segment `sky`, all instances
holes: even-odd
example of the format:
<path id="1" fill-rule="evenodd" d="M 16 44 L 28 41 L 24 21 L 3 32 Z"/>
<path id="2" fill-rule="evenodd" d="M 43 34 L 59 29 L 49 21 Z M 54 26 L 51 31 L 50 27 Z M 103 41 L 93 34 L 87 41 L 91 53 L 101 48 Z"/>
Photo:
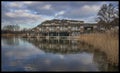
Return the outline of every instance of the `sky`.
<path id="1" fill-rule="evenodd" d="M 63 19 L 78 20 L 83 21 L 87 23 L 88 22 L 93 23 L 97 21 L 95 21 L 97 14 L 97 13 L 100 9 L 100 8 L 103 4 L 107 4 L 111 3 L 115 5 L 119 4 L 118 3 L 118 1 L 2 1 L 1 5 L 2 13 L 2 27 L 6 26 L 7 25 L 19 25 L 21 29 L 26 28 L 32 28 L 38 25 L 44 21 L 46 20 L 59 19 Z"/>

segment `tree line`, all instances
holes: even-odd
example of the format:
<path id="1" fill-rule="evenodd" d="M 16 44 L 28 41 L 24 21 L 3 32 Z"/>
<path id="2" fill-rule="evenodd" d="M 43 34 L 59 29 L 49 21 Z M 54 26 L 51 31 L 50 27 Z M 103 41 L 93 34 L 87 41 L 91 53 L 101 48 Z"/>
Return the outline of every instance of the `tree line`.
<path id="1" fill-rule="evenodd" d="M 19 31 L 20 27 L 19 25 L 7 25 L 3 27 L 3 31 Z"/>

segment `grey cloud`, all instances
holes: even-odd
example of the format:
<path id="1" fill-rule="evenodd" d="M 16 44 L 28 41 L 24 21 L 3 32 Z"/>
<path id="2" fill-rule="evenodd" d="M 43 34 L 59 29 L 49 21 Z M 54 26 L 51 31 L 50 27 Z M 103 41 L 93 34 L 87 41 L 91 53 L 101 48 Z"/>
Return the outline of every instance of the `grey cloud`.
<path id="1" fill-rule="evenodd" d="M 95 19 L 91 19 L 94 18 L 96 14 L 97 16 L 97 13 L 98 9 L 95 9 L 101 6 L 101 5 L 105 3 L 109 3 L 111 2 L 106 1 L 108 2 L 104 1 L 105 2 L 99 1 L 92 2 L 86 1 L 88 2 L 84 1 L 81 1 L 83 2 L 79 1 L 73 2 L 67 1 L 61 2 L 63 1 L 57 2 L 59 1 L 55 2 L 54 1 L 48 2 L 39 1 L 35 2 L 27 1 L 20 2 L 16 1 L 10 2 L 12 1 L 6 2 L 3 1 L 2 4 L 2 24 L 5 23 L 10 24 L 14 24 L 18 23 L 23 24 L 30 24 L 35 25 L 35 23 L 41 22 L 47 19 L 51 19 L 55 17 L 56 15 L 58 18 L 62 18 L 65 19 L 63 18 L 74 19 L 78 19 L 91 21 Z M 9 15 L 5 15 L 11 12 L 12 13 L 14 13 L 16 9 L 16 11 L 23 10 L 23 11 L 26 10 L 30 11 L 28 12 L 24 12 L 20 14 L 16 14 L 16 15 L 14 14 L 10 16 L 10 13 Z M 118 2 L 114 2 L 116 1 L 112 2 L 111 3 L 118 4 Z M 23 15 L 24 13 L 24 17 Z M 15 3 L 17 4 L 14 4 Z M 62 11 L 64 12 L 61 12 Z"/>

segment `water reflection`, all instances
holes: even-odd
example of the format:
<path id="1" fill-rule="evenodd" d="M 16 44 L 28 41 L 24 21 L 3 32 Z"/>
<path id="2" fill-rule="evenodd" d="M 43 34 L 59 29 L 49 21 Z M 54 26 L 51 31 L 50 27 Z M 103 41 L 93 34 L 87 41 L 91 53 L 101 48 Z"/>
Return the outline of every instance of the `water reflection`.
<path id="1" fill-rule="evenodd" d="M 109 64 L 108 65 L 107 58 L 107 57 L 105 53 L 98 51 L 100 50 L 95 50 L 94 52 L 93 59 L 95 63 L 96 63 L 98 68 L 99 68 L 100 71 L 118 71 L 118 67 L 113 66 Z"/>
<path id="2" fill-rule="evenodd" d="M 82 42 L 75 40 L 55 40 L 49 39 L 51 40 L 42 39 L 38 39 L 30 38 L 32 39 L 26 38 L 28 39 L 23 39 L 29 42 L 30 43 L 31 43 L 40 49 L 45 51 L 46 52 L 57 53 L 66 54 L 77 53 L 78 51 L 78 53 L 86 51 L 89 53 L 89 52 L 93 52 L 94 50 L 91 45 L 86 44 Z"/>
<path id="3" fill-rule="evenodd" d="M 7 45 L 12 46 L 16 45 L 15 46 L 19 45 L 19 38 L 16 38 L 11 37 L 7 38 L 2 38 L 2 41 Z"/>
<path id="4" fill-rule="evenodd" d="M 51 40 L 32 38 L 19 38 L 21 39 L 15 38 L 10 38 L 12 39 L 6 38 L 2 38 L 2 70 L 5 71 L 111 71 L 109 70 L 113 71 L 117 69 L 107 64 L 106 57 L 105 53 L 99 51 L 94 49 L 93 47 L 89 45 L 79 41 L 75 40 Z M 10 43 L 8 42 L 12 42 L 12 44 Z M 11 47 L 9 46 L 12 45 Z M 19 44 L 16 44 L 17 43 Z"/>

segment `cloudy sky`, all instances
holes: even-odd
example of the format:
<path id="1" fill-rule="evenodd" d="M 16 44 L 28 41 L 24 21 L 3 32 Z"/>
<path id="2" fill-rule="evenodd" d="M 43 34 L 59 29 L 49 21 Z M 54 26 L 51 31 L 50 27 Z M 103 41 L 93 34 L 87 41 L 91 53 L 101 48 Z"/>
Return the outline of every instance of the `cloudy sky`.
<path id="1" fill-rule="evenodd" d="M 95 22 L 95 20 L 97 13 L 102 5 L 105 4 L 114 3 L 112 4 L 116 5 L 119 3 L 116 1 L 94 1 L 96 2 L 90 1 L 92 2 L 88 1 L 62 1 L 64 2 L 60 1 L 61 2 L 55 1 L 57 2 L 53 1 L 47 2 L 48 1 L 42 2 L 44 1 L 20 1 L 22 2 L 16 1 L 2 1 L 2 27 L 6 25 L 13 25 L 17 24 L 18 25 L 22 28 L 32 28 L 36 26 L 42 22 L 46 20 L 50 20 L 55 18 L 58 19 L 69 19 L 78 20 L 82 20 L 86 22 Z"/>

